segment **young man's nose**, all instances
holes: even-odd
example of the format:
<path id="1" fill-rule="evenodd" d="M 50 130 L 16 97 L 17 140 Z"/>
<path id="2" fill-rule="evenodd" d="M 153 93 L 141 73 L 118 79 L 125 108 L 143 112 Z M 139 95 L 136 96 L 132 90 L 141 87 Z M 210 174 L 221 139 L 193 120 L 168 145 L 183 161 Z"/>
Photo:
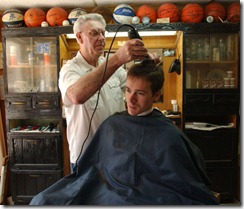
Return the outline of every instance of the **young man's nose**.
<path id="1" fill-rule="evenodd" d="M 128 98 L 129 101 L 132 102 L 136 101 L 136 94 L 134 93 L 130 93 L 127 98 Z"/>

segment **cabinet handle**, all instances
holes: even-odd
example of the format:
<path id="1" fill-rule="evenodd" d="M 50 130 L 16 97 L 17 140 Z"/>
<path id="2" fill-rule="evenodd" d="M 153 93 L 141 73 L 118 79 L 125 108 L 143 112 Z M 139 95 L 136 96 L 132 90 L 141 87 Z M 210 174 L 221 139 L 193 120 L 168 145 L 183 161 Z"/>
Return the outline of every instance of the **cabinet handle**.
<path id="1" fill-rule="evenodd" d="M 38 141 L 37 140 L 33 140 L 27 139 L 26 141 L 27 143 L 38 144 Z"/>
<path id="2" fill-rule="evenodd" d="M 48 101 L 44 101 L 42 102 L 36 102 L 36 104 L 43 105 L 50 105 L 52 103 Z"/>
<path id="3" fill-rule="evenodd" d="M 36 178 L 40 177 L 42 175 L 29 175 L 29 177 Z"/>
<path id="4" fill-rule="evenodd" d="M 200 97 L 202 98 L 194 98 L 188 99 L 188 102 L 192 103 L 197 102 L 209 102 L 209 100 L 210 102 L 209 97 L 204 97 L 206 98 Z"/>
<path id="5" fill-rule="evenodd" d="M 28 103 L 24 102 L 10 102 L 10 104 L 15 105 L 26 105 Z"/>

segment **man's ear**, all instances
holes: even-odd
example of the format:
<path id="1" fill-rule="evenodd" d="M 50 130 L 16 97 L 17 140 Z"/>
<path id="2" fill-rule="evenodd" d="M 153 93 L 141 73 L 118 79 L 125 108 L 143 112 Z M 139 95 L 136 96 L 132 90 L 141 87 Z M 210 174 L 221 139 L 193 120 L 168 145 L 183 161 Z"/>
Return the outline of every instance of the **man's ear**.
<path id="1" fill-rule="evenodd" d="M 161 90 L 157 91 L 154 95 L 154 102 L 157 102 L 160 98 L 161 94 Z"/>
<path id="2" fill-rule="evenodd" d="M 82 37 L 80 32 L 78 32 L 77 34 L 76 32 L 76 37 L 79 42 L 79 43 L 83 43 Z"/>

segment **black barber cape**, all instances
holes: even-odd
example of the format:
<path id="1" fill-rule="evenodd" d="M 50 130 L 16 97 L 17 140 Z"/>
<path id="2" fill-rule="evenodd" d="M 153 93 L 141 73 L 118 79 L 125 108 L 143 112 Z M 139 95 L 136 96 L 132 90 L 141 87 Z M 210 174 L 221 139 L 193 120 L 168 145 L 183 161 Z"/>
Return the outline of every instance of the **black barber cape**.
<path id="1" fill-rule="evenodd" d="M 35 196 L 29 205 L 193 205 L 204 204 L 211 205 L 218 204 L 216 198 L 212 195 L 207 186 L 210 183 L 204 169 L 203 159 L 199 149 L 189 140 L 183 132 L 159 111 L 155 109 L 153 112 L 145 116 L 131 116 L 126 112 L 114 115 L 105 120 L 96 133 L 92 141 L 79 161 L 77 172 L 69 175 L 63 178 L 45 190 Z"/>

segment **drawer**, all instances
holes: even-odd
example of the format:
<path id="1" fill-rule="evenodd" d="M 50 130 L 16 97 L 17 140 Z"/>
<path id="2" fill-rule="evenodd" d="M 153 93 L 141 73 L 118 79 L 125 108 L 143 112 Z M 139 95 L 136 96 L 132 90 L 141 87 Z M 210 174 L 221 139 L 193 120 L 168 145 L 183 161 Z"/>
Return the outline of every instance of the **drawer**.
<path id="1" fill-rule="evenodd" d="M 206 94 L 202 93 L 204 94 L 185 94 L 185 105 L 202 105 L 200 106 L 207 105 L 212 105 L 213 101 L 212 94 Z"/>
<path id="2" fill-rule="evenodd" d="M 60 170 L 47 170 L 43 171 L 33 170 L 17 170 L 11 169 L 10 173 L 12 174 L 10 175 L 11 181 L 11 195 L 16 205 L 28 205 L 33 197 L 40 192 L 49 187 L 60 179 L 62 178 L 62 171 Z"/>
<path id="3" fill-rule="evenodd" d="M 34 95 L 32 98 L 32 105 L 34 109 L 53 109 L 60 108 L 60 96 L 59 96 L 56 94 L 53 94 L 49 95 Z"/>
<path id="4" fill-rule="evenodd" d="M 5 104 L 7 109 L 10 110 L 28 110 L 32 109 L 31 102 L 32 100 L 30 96 L 23 96 L 21 97 L 6 97 L 5 100 Z"/>
<path id="5" fill-rule="evenodd" d="M 38 135 L 34 133 L 32 134 L 21 134 L 23 135 L 17 134 L 8 134 L 8 146 L 10 157 L 10 165 L 19 168 L 24 169 L 22 168 L 31 169 L 57 169 L 61 167 L 61 152 L 60 154 L 61 146 L 61 138 L 59 135 L 51 134 L 40 134 Z"/>
<path id="6" fill-rule="evenodd" d="M 198 146 L 202 153 L 205 161 L 207 165 L 211 165 L 214 166 L 216 165 L 221 166 L 219 165 L 228 166 L 232 166 L 236 163 L 238 150 L 237 151 L 238 145 L 238 136 L 237 131 L 233 130 L 219 129 L 220 130 L 210 131 L 201 131 L 193 130 L 185 131 L 186 134 L 191 141 L 197 146 Z"/>
<path id="7" fill-rule="evenodd" d="M 225 94 L 215 94 L 213 95 L 214 99 L 213 98 L 214 102 L 214 105 L 229 106 L 229 105 L 234 106 L 239 106 L 239 94 L 233 93 L 229 94 L 223 93 Z"/>

